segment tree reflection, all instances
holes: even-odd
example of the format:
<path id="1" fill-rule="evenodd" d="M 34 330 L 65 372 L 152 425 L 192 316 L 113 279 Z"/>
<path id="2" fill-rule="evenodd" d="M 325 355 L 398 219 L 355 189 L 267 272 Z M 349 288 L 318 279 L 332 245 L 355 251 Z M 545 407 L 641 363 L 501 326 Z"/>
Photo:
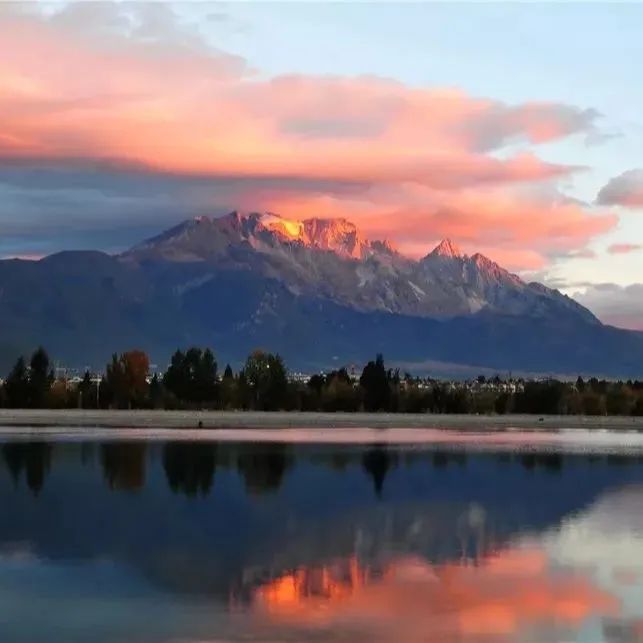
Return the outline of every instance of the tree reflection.
<path id="1" fill-rule="evenodd" d="M 50 468 L 52 448 L 50 444 L 42 442 L 13 442 L 2 445 L 3 456 L 12 477 L 17 484 L 21 474 L 24 469 L 27 485 L 36 497 L 43 487 L 45 478 Z"/>
<path id="2" fill-rule="evenodd" d="M 176 493 L 182 493 L 189 497 L 193 497 L 198 495 L 207 496 L 211 489 L 213 483 L 217 462 L 217 443 L 193 442 L 172 442 L 164 445 L 163 450 L 163 464 L 168 483 L 172 491 Z"/>
<path id="3" fill-rule="evenodd" d="M 553 473 L 557 473 L 561 471 L 564 465 L 564 458 L 562 454 L 554 452 L 550 452 L 548 453 L 525 453 L 520 456 L 521 465 L 527 470 L 532 471 L 539 467 Z"/>
<path id="4" fill-rule="evenodd" d="M 110 488 L 117 490 L 136 491 L 144 487 L 145 479 L 145 467 L 146 444 L 142 442 L 134 443 L 106 443 L 101 446 L 101 460 L 104 476 Z"/>
<path id="5" fill-rule="evenodd" d="M 461 467 L 467 466 L 467 454 L 464 452 L 458 451 L 434 450 L 431 456 L 432 465 L 436 468 L 444 468 L 453 463 Z"/>
<path id="6" fill-rule="evenodd" d="M 381 499 L 384 482 L 389 470 L 397 464 L 397 457 L 391 454 L 385 446 L 377 443 L 362 455 L 362 465 L 364 469 L 373 479 L 374 490 L 377 497 Z"/>
<path id="7" fill-rule="evenodd" d="M 237 459 L 237 469 L 244 482 L 246 490 L 250 493 L 259 494 L 278 490 L 282 483 L 284 474 L 292 463 L 292 458 L 287 445 L 279 444 L 256 444 L 254 445 L 244 445 Z"/>

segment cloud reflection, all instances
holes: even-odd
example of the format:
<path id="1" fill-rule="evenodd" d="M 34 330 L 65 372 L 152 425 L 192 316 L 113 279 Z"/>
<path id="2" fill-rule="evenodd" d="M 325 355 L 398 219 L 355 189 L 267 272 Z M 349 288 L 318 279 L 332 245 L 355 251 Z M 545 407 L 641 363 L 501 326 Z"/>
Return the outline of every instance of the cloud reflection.
<path id="1" fill-rule="evenodd" d="M 591 616 L 618 616 L 619 604 L 616 598 L 598 588 L 585 575 L 553 568 L 544 550 L 536 548 L 508 548 L 474 561 L 469 560 L 433 565 L 419 557 L 397 558 L 379 568 L 360 564 L 356 558 L 350 558 L 327 565 L 301 568 L 273 579 L 257 587 L 252 594 L 252 608 L 257 615 L 275 624 L 320 629 L 354 629 L 372 640 L 431 641 L 496 640 L 513 640 L 536 628 L 551 631 L 569 627 L 578 628 Z"/>

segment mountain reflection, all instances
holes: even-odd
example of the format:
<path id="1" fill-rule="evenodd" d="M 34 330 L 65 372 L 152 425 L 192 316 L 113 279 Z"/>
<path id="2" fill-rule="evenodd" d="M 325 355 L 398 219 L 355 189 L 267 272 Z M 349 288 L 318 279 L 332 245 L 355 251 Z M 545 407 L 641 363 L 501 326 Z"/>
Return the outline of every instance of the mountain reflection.
<path id="1" fill-rule="evenodd" d="M 51 463 L 51 445 L 44 442 L 10 442 L 2 445 L 3 458 L 14 481 L 17 484 L 24 469 L 27 485 L 34 495 L 38 495 L 42 488 Z"/>
<path id="2" fill-rule="evenodd" d="M 207 496 L 212 487 L 217 464 L 217 443 L 206 443 L 174 442 L 165 444 L 163 448 L 163 465 L 168 483 L 172 491 L 191 497 L 199 495 Z"/>
<path id="3" fill-rule="evenodd" d="M 142 489 L 145 483 L 146 457 L 146 445 L 143 441 L 134 443 L 106 443 L 101 446 L 101 460 L 104 476 L 110 488 L 116 490 L 136 491 Z"/>

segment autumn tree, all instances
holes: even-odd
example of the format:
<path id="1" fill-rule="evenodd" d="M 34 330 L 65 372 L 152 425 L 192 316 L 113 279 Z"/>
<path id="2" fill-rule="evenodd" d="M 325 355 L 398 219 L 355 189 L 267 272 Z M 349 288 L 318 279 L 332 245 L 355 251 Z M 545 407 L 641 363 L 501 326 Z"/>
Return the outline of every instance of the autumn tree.
<path id="1" fill-rule="evenodd" d="M 120 408 L 126 408 L 139 407 L 143 405 L 148 390 L 147 377 L 149 373 L 149 358 L 145 352 L 138 350 L 133 350 L 121 354 L 120 357 L 114 354 L 111 362 L 107 365 L 105 379 L 106 389 L 110 392 L 113 404 Z"/>

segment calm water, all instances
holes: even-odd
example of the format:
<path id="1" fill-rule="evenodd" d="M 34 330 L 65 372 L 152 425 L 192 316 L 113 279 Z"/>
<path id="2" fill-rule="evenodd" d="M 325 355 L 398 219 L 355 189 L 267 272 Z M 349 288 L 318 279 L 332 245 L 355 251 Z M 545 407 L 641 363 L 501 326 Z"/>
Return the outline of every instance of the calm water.
<path id="1" fill-rule="evenodd" d="M 126 442 L 59 443 L 7 441 L 0 444 L 0 642 L 5 643 L 260 641 L 383 641 L 407 642 L 496 641 L 643 641 L 643 457 L 635 452 L 595 455 L 524 451 L 524 446 L 476 452 L 466 446 L 300 445 L 258 443 Z"/>

